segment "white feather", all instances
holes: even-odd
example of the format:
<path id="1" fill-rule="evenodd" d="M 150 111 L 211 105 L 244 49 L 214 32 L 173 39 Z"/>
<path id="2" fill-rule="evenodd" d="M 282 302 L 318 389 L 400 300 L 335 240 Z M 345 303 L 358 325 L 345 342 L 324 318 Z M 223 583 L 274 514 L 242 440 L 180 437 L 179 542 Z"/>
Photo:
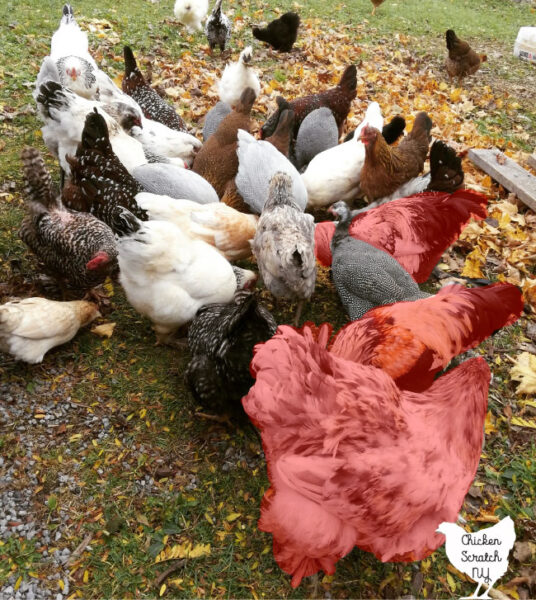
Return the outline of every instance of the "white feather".
<path id="1" fill-rule="evenodd" d="M 241 52 L 238 62 L 227 64 L 218 85 L 218 92 L 221 101 L 226 103 L 233 107 L 237 104 L 243 91 L 249 87 L 253 89 L 257 98 L 260 92 L 260 82 L 258 77 L 253 68 L 246 64 L 251 61 L 252 53 L 252 47 L 248 46 Z"/>
<path id="2" fill-rule="evenodd" d="M 208 0 L 176 0 L 174 7 L 174 16 L 190 31 L 202 31 L 203 29 L 202 23 L 206 16 L 208 11 Z"/>

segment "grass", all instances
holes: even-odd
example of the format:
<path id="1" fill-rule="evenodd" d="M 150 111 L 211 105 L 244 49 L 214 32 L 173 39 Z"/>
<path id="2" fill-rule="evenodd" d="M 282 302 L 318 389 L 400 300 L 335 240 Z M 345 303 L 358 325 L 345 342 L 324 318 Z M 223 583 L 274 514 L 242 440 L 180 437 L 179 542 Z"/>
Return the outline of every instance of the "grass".
<path id="1" fill-rule="evenodd" d="M 108 319 L 117 323 L 109 341 L 83 331 L 72 343 L 48 353 L 42 366 L 15 365 L 4 367 L 2 377 L 29 394 L 55 394 L 56 403 L 69 399 L 75 405 L 65 431 L 54 439 L 54 447 L 41 454 L 37 502 L 54 532 L 61 509 L 70 516 L 68 547 L 73 549 L 90 533 L 93 541 L 71 570 L 71 586 L 81 598 L 154 597 L 160 592 L 153 582 L 168 563 L 154 563 L 159 551 L 186 542 L 212 545 L 208 556 L 190 560 L 167 580 L 169 597 L 271 597 L 302 598 L 312 594 L 312 584 L 307 581 L 294 590 L 273 559 L 270 536 L 256 529 L 260 499 L 269 484 L 257 439 L 247 425 L 229 427 L 195 417 L 197 407 L 183 385 L 182 376 L 188 356 L 154 345 L 154 336 L 149 323 L 129 307 L 119 286 L 115 287 Z M 328 37 L 343 23 L 362 49 L 363 69 L 374 66 L 382 51 L 407 50 L 424 65 L 440 71 L 444 53 L 443 31 L 450 27 L 489 53 L 489 62 L 479 75 L 484 83 L 503 92 L 504 104 L 468 117 L 475 120 L 482 134 L 515 150 L 529 150 L 536 131 L 533 97 L 534 67 L 510 56 L 519 26 L 535 21 L 532 5 L 496 0 L 387 0 L 371 19 L 369 0 L 330 4 L 317 0 L 299 4 L 285 0 L 272 3 L 227 1 L 235 14 L 256 22 L 270 19 L 287 9 L 298 9 L 302 17 L 322 20 L 312 23 Z M 26 277 L 37 268 L 16 235 L 23 214 L 19 157 L 22 146 L 32 144 L 44 151 L 30 90 L 61 13 L 61 2 L 11 1 L 0 4 L 1 41 L 4 59 L 0 72 L 0 185 L 0 272 L 3 282 L 19 271 Z M 522 409 L 509 378 L 505 354 L 526 340 L 522 326 L 507 329 L 479 349 L 493 365 L 495 381 L 489 401 L 496 428 L 487 436 L 485 454 L 476 479 L 483 495 L 465 506 L 469 521 L 490 509 L 515 517 L 519 540 L 534 534 L 534 470 L 536 449 L 524 432 L 510 428 L 504 414 L 507 406 L 516 414 Z M 73 6 L 84 26 L 92 19 L 108 19 L 118 37 L 112 42 L 90 33 L 90 45 L 113 77 L 122 70 L 122 62 L 113 60 L 128 42 L 141 57 L 152 57 L 157 75 L 160 58 L 179 64 L 189 50 L 199 54 L 203 36 L 186 36 L 172 18 L 172 1 L 153 3 L 138 0 L 120 5 L 109 0 L 97 0 L 89 6 Z M 396 597 L 407 595 L 448 598 L 472 592 L 474 586 L 451 570 L 442 549 L 417 564 L 383 564 L 357 549 L 339 563 L 335 577 L 323 577 L 320 589 L 334 597 Z M 12 539 L 0 547 L 0 580 L 10 572 L 43 579 L 49 572 L 34 544 Z M 314 302 L 308 304 L 304 317 L 317 323 L 330 320 L 337 329 L 346 320 L 326 272 L 321 272 Z M 285 61 L 267 55 L 260 66 L 279 84 L 292 83 Z M 25 450 L 10 427 L 0 437 L 2 453 L 6 460 L 24 456 Z M 59 472 L 73 473 L 79 487 L 76 493 L 64 486 L 56 494 Z M 289 322 L 292 306 L 285 305 L 275 313 L 278 322 Z M 207 59 L 207 69 L 219 67 L 219 58 Z M 511 563 L 510 577 L 517 576 L 520 565 Z M 251 42 L 249 30 L 244 28 L 240 40 Z M 106 436 L 96 435 L 106 418 Z M 154 486 L 148 494 L 144 489 L 152 477 Z M 332 56 L 324 57 L 329 68 Z"/>

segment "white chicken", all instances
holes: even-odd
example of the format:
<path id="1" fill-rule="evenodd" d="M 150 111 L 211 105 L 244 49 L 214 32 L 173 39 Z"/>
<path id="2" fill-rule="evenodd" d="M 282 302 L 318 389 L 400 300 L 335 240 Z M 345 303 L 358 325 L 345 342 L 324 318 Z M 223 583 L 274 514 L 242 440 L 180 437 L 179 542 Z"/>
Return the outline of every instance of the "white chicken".
<path id="1" fill-rule="evenodd" d="M 174 7 L 174 16 L 186 27 L 188 31 L 202 31 L 203 29 L 202 23 L 207 14 L 209 5 L 208 0 L 176 0 Z"/>
<path id="2" fill-rule="evenodd" d="M 191 239 L 200 239 L 214 247 L 229 261 L 248 258 L 251 254 L 250 242 L 254 237 L 258 220 L 258 216 L 240 212 L 220 202 L 201 204 L 188 200 L 180 200 L 169 197 L 142 192 L 136 195 L 136 201 L 139 206 L 146 211 L 150 220 L 161 220 L 171 222 L 181 229 Z"/>
<path id="3" fill-rule="evenodd" d="M 186 166 L 190 167 L 193 163 L 195 156 L 202 144 L 196 137 L 185 132 L 175 130 L 170 128 L 163 124 L 153 120 L 142 117 L 141 123 L 141 127 L 136 125 L 130 130 L 130 134 L 142 144 L 144 152 L 150 162 L 161 162 L 175 164 L 180 167 Z"/>
<path id="4" fill-rule="evenodd" d="M 366 125 L 370 125 L 382 131 L 383 119 L 380 107 L 376 101 L 368 106 L 363 122 L 359 125 L 353 138 L 347 142 L 338 145 L 315 156 L 301 176 L 307 190 L 308 198 L 308 206 L 315 208 L 329 205 L 339 200 L 348 201 L 355 198 L 359 189 L 360 174 L 365 158 L 365 147 L 359 138 L 361 129 Z"/>
<path id="5" fill-rule="evenodd" d="M 218 85 L 218 92 L 221 101 L 233 107 L 237 104 L 243 91 L 247 88 L 252 88 L 255 93 L 255 97 L 258 97 L 260 90 L 260 81 L 255 71 L 250 65 L 252 57 L 252 47 L 248 46 L 241 52 L 238 62 L 227 64 Z"/>
<path id="6" fill-rule="evenodd" d="M 58 157 L 61 166 L 65 173 L 70 173 L 70 167 L 65 158 L 66 154 L 74 155 L 81 139 L 86 117 L 90 113 L 97 109 L 103 116 L 107 124 L 111 142 L 114 152 L 130 173 L 136 167 L 147 162 L 141 143 L 127 134 L 118 121 L 111 116 L 111 112 L 129 129 L 133 123 L 141 122 L 141 116 L 132 106 L 120 103 L 109 105 L 83 98 L 75 94 L 68 89 L 53 81 L 49 81 L 41 85 L 36 99 L 40 113 L 44 121 L 42 129 L 43 140 L 48 149 Z"/>
<path id="7" fill-rule="evenodd" d="M 118 241 L 120 280 L 128 300 L 136 310 L 151 319 L 159 343 L 172 343 L 174 335 L 178 329 L 192 320 L 200 307 L 211 303 L 230 302 L 237 290 L 250 287 L 256 280 L 255 274 L 232 266 L 216 249 L 200 240 L 191 240 L 177 227 L 172 223 L 161 221 L 142 222 L 135 233 Z"/>
<path id="8" fill-rule="evenodd" d="M 307 203 L 307 191 L 298 171 L 288 159 L 268 141 L 257 140 L 246 131 L 238 129 L 238 145 L 237 152 L 239 160 L 239 167 L 235 182 L 239 193 L 254 213 L 260 214 L 268 198 L 270 182 L 275 173 L 282 172 L 290 176 L 292 183 L 292 189 L 293 201 L 301 210 L 305 210 Z"/>
<path id="9" fill-rule="evenodd" d="M 72 339 L 80 328 L 90 323 L 100 315 L 97 306 L 90 302 L 82 301 L 60 302 L 37 297 L 11 301 L 0 306 L 0 350 L 12 355 L 17 359 L 32 364 L 40 363 L 46 353 L 52 348 L 62 344 Z"/>

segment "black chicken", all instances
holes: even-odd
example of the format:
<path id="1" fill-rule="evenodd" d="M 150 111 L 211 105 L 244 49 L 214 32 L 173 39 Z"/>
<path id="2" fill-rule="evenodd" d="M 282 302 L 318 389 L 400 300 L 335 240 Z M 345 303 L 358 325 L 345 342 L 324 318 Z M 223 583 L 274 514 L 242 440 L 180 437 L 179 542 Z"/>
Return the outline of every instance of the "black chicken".
<path id="1" fill-rule="evenodd" d="M 253 36 L 259 40 L 267 43 L 272 46 L 275 50 L 282 52 L 289 52 L 296 40 L 300 21 L 299 15 L 293 12 L 287 12 L 279 18 L 271 22 L 264 28 L 253 27 Z"/>
<path id="2" fill-rule="evenodd" d="M 212 304 L 202 307 L 189 327 L 188 342 L 192 358 L 186 370 L 186 381 L 195 399 L 206 406 L 228 409 L 238 406 L 241 398 L 247 393 L 254 382 L 249 370 L 255 344 L 266 341 L 274 335 L 277 327 L 276 323 L 270 312 L 258 302 L 256 296 L 250 292 L 240 291 L 235 294 L 234 302 L 227 304 Z"/>

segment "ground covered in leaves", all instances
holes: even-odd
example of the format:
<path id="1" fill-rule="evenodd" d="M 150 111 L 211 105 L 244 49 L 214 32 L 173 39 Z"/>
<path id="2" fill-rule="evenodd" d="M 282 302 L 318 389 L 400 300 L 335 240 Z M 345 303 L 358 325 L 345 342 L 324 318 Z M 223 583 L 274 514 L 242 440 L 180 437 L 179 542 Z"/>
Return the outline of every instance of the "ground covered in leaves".
<path id="1" fill-rule="evenodd" d="M 110 308 L 98 325 L 116 325 L 82 333 L 71 343 L 48 354 L 42 365 L 26 366 L 0 356 L 0 596 L 28 598 L 177 597 L 307 597 L 314 589 L 307 581 L 294 591 L 272 558 L 271 537 L 256 530 L 260 499 L 268 484 L 261 448 L 248 423 L 218 423 L 203 416 L 184 387 L 182 373 L 188 357 L 168 348 L 155 347 L 151 326 L 128 306 L 118 285 L 107 285 Z M 536 68 L 510 56 L 517 28 L 535 21 L 530 3 L 426 0 L 386 1 L 371 20 L 369 1 L 354 0 L 341 5 L 277 3 L 282 9 L 297 8 L 305 17 L 295 51 L 281 56 L 255 44 L 255 60 L 264 88 L 253 113 L 259 127 L 279 94 L 294 97 L 335 84 L 346 63 L 358 63 L 358 95 L 349 118 L 349 127 L 355 127 L 370 100 L 378 100 L 387 118 L 402 113 L 411 125 L 412 114 L 426 109 L 435 123 L 434 134 L 462 151 L 472 147 L 498 147 L 523 164 L 536 137 L 533 91 L 536 87 Z M 477 349 L 491 364 L 494 375 L 489 398 L 486 444 L 477 477 L 462 511 L 473 531 L 510 514 L 515 521 L 518 543 L 499 589 L 514 598 L 536 597 L 535 540 L 536 422 L 536 271 L 536 216 L 466 160 L 466 185 L 491 196 L 488 220 L 468 226 L 459 242 L 445 254 L 439 266 L 447 279 L 461 275 L 513 282 L 524 290 L 527 306 L 523 319 Z M 14 292 L 30 295 L 35 264 L 16 236 L 22 213 L 19 153 L 25 143 L 42 147 L 30 90 L 59 18 L 59 3 L 6 2 L 0 11 L 5 59 L 0 67 L 0 300 Z M 139 0 L 123 7 L 101 0 L 91 6 L 74 6 L 81 25 L 88 30 L 95 58 L 118 82 L 122 68 L 121 44 L 131 43 L 144 71 L 197 131 L 207 110 L 218 100 L 215 85 L 225 61 L 208 55 L 204 36 L 188 36 L 172 18 L 172 3 L 153 4 Z M 449 564 L 442 548 L 424 561 L 411 564 L 383 564 L 357 549 L 339 563 L 336 576 L 321 579 L 319 594 L 328 597 L 457 597 L 471 592 L 475 586 Z M 449 26 L 461 31 L 490 61 L 460 89 L 450 85 L 443 70 L 443 32 Z M 275 17 L 275 2 L 264 11 L 260 2 L 223 2 L 234 23 L 232 58 L 251 40 L 250 24 Z M 316 294 L 303 316 L 317 323 L 330 320 L 337 328 L 346 320 L 326 270 L 320 270 Z M 278 322 L 289 322 L 294 307 L 287 305 L 275 312 Z"/>

